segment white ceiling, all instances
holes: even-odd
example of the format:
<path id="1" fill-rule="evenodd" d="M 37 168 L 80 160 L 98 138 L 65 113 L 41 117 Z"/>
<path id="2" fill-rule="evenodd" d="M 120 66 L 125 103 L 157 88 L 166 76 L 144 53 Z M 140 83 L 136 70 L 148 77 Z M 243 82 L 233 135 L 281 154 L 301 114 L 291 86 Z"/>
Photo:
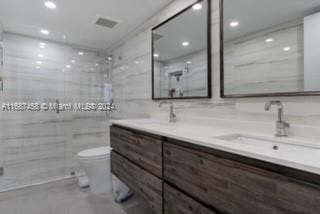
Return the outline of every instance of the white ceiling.
<path id="1" fill-rule="evenodd" d="M 146 21 L 173 0 L 51 0 L 57 4 L 57 10 L 49 10 L 44 5 L 44 0 L 0 0 L 0 21 L 5 31 L 53 40 L 77 45 L 97 50 L 104 50 L 140 25 Z M 112 29 L 102 27 L 94 25 L 93 22 L 97 15 L 119 22 L 117 26 Z M 51 33 L 47 36 L 43 36 L 38 32 L 43 28 L 48 29 Z"/>
<path id="2" fill-rule="evenodd" d="M 162 36 L 159 40 L 154 41 L 154 52 L 160 55 L 159 60 L 164 61 L 176 58 L 190 54 L 205 49 L 207 46 L 207 1 L 202 1 L 202 10 L 194 10 L 191 8 L 168 22 L 161 26 L 157 28 L 154 32 Z M 189 47 L 183 47 L 181 43 L 185 41 L 189 41 Z"/>
<path id="3" fill-rule="evenodd" d="M 320 11 L 320 0 L 224 0 L 224 40 L 227 41 L 262 30 L 282 24 L 286 23 L 286 22 L 295 20 L 311 14 L 317 11 Z M 230 22 L 236 20 L 240 22 L 239 26 L 235 28 L 231 28 L 229 25 Z"/>

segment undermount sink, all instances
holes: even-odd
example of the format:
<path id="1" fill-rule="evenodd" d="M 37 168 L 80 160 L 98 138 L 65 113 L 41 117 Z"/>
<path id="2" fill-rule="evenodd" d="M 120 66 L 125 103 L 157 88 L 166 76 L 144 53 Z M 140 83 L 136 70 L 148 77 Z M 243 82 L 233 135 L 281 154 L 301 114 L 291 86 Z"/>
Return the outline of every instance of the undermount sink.
<path id="1" fill-rule="evenodd" d="M 251 149 L 257 152 L 261 152 L 273 150 L 273 151 L 289 153 L 296 153 L 294 154 L 300 153 L 304 155 L 309 154 L 315 152 L 320 153 L 320 148 L 312 144 L 305 146 L 307 142 L 301 142 L 287 138 L 278 138 L 280 139 L 269 137 L 265 137 L 242 134 L 235 133 L 237 134 L 231 134 L 214 137 L 220 140 L 226 141 L 226 143 L 231 143 L 235 145 L 235 146 L 239 146 L 247 149 Z"/>

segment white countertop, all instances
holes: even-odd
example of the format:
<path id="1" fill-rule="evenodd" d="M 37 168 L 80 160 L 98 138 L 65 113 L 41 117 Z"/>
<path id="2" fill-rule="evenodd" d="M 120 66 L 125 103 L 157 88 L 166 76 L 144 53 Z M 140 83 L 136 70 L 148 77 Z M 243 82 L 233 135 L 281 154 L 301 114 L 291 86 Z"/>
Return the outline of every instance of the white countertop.
<path id="1" fill-rule="evenodd" d="M 207 147 L 240 155 L 265 161 L 298 169 L 314 173 L 320 175 L 320 143 L 310 139 L 300 138 L 276 138 L 272 136 L 272 133 L 268 136 L 255 133 L 249 133 L 234 129 L 220 129 L 215 127 L 177 122 L 178 123 L 167 123 L 162 121 L 147 119 L 135 119 L 130 120 L 113 120 L 112 123 L 118 125 L 143 131 L 158 135 L 175 139 Z M 276 151 L 264 145 L 249 145 L 222 140 L 215 137 L 217 137 L 231 134 L 242 134 L 264 138 L 278 141 L 285 146 L 288 145 L 285 149 Z"/>

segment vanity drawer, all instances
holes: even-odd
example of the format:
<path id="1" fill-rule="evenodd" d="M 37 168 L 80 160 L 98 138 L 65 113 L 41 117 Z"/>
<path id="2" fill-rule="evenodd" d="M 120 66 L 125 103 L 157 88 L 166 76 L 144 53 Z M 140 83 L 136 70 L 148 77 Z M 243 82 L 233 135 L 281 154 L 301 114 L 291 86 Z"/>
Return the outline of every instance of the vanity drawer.
<path id="1" fill-rule="evenodd" d="M 112 173 L 118 177 L 122 181 L 127 184 L 130 188 L 140 195 L 149 206 L 152 209 L 153 213 L 160 214 L 162 213 L 162 180 L 144 170 L 132 163 L 128 160 L 115 152 L 111 152 L 111 169 Z"/>
<path id="2" fill-rule="evenodd" d="M 180 213 L 187 214 L 215 214 L 217 213 L 213 211 L 200 204 L 200 203 L 189 197 L 185 195 L 176 189 L 165 183 L 164 186 L 164 213 L 167 214 L 182 214 Z"/>
<path id="3" fill-rule="evenodd" d="M 202 151 L 194 146 L 191 148 L 165 142 L 164 145 L 164 181 L 183 190 L 188 194 L 198 200 L 210 206 L 214 207 L 221 212 L 225 213 L 244 214 L 301 213 L 305 214 L 309 213 L 320 214 L 320 186 L 292 178 L 284 175 L 229 159 Z"/>
<path id="4" fill-rule="evenodd" d="M 111 146 L 115 151 L 129 159 L 133 162 L 152 173 L 158 177 L 162 177 L 162 145 L 161 138 L 156 136 L 146 135 L 141 132 L 132 130 L 125 129 L 117 126 L 111 126 L 110 137 Z"/>

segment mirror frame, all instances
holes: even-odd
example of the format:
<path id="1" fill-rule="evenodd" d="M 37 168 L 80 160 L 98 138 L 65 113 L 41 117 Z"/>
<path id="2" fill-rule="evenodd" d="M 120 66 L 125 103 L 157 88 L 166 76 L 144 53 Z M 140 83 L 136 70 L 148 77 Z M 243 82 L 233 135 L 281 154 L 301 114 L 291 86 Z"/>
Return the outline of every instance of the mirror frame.
<path id="1" fill-rule="evenodd" d="M 151 51 L 152 73 L 152 100 L 175 100 L 194 99 L 208 99 L 212 98 L 212 64 L 211 59 L 212 61 L 211 53 L 212 49 L 211 48 L 211 0 L 198 0 L 189 6 L 157 25 L 152 28 L 151 33 L 151 45 L 152 51 Z M 170 21 L 182 14 L 193 7 L 193 5 L 204 1 L 207 1 L 207 33 L 206 31 L 207 37 L 207 95 L 203 96 L 199 96 L 177 97 L 158 97 L 158 98 L 154 96 L 154 56 L 153 58 L 154 50 L 153 31 Z"/>
<path id="2" fill-rule="evenodd" d="M 288 97 L 297 96 L 318 96 L 320 95 L 320 91 L 314 91 L 294 92 L 285 92 L 267 93 L 247 94 L 236 94 L 226 95 L 224 92 L 224 23 L 225 19 L 224 14 L 224 10 L 223 3 L 224 5 L 224 0 L 219 0 L 220 8 L 220 97 L 223 98 L 248 98 L 269 97 L 281 97 L 290 96 Z"/>

